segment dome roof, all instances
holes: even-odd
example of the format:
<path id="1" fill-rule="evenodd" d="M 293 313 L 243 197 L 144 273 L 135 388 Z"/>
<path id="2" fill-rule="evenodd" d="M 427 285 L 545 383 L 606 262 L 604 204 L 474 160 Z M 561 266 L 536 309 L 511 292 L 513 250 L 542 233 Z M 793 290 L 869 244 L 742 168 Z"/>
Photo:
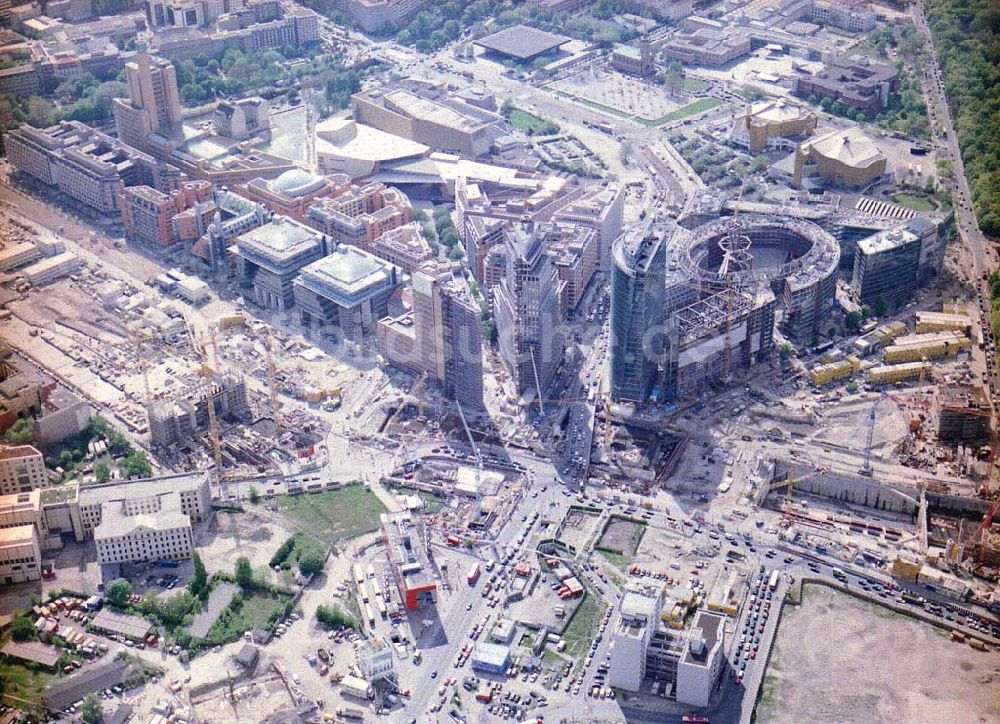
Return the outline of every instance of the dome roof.
<path id="1" fill-rule="evenodd" d="M 323 177 L 312 174 L 302 169 L 297 168 L 286 171 L 269 183 L 271 191 L 292 196 L 300 196 L 311 192 L 319 188 L 324 182 Z"/>

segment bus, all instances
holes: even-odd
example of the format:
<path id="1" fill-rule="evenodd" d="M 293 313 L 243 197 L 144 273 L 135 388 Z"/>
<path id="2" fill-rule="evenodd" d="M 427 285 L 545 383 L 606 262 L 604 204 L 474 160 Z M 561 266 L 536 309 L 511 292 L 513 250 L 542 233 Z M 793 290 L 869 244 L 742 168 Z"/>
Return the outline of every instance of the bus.
<path id="1" fill-rule="evenodd" d="M 780 572 L 776 569 L 771 572 L 768 586 L 773 593 L 777 588 L 780 577 Z"/>
<path id="2" fill-rule="evenodd" d="M 476 561 L 469 570 L 467 576 L 467 581 L 470 586 L 474 586 L 478 580 L 480 576 L 481 571 L 480 564 Z"/>
<path id="3" fill-rule="evenodd" d="M 366 616 L 369 626 L 374 627 L 375 623 L 375 617 L 371 605 L 366 601 L 364 604 L 364 608 Z"/>

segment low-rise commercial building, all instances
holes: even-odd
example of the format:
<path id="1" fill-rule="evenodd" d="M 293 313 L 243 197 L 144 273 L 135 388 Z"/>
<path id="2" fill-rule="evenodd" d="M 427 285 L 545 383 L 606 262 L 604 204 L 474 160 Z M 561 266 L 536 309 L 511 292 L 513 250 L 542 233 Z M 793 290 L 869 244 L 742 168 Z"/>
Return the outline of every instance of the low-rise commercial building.
<path id="1" fill-rule="evenodd" d="M 410 18 L 427 4 L 429 0 L 336 0 L 335 6 L 366 32 L 374 32 L 394 23 L 402 23 Z"/>
<path id="2" fill-rule="evenodd" d="M 638 46 L 618 44 L 612 49 L 611 66 L 616 70 L 623 73 L 639 77 L 647 77 L 653 75 L 656 71 L 655 57 L 648 40 L 643 39 Z"/>
<path id="3" fill-rule="evenodd" d="M 848 2 L 829 0 L 814 0 L 811 7 L 811 19 L 813 23 L 832 26 L 853 33 L 861 33 L 870 31 L 876 26 L 876 15 L 868 2 L 853 0 Z"/>
<path id="4" fill-rule="evenodd" d="M 421 607 L 434 605 L 435 599 L 436 584 L 433 579 L 428 558 L 427 539 L 409 513 L 397 513 L 387 512 L 380 515 L 382 534 L 394 580 L 400 597 L 407 611 L 413 611 Z"/>
<path id="5" fill-rule="evenodd" d="M 189 518 L 192 524 L 203 521 L 210 511 L 211 501 L 208 472 L 198 472 L 189 474 L 177 474 L 153 478 L 88 485 L 80 487 L 78 502 L 83 532 L 86 537 L 93 537 L 95 530 L 102 524 L 104 506 L 115 505 L 127 515 L 158 512 L 161 508 L 159 498 L 174 494 L 178 496 L 180 512 Z"/>

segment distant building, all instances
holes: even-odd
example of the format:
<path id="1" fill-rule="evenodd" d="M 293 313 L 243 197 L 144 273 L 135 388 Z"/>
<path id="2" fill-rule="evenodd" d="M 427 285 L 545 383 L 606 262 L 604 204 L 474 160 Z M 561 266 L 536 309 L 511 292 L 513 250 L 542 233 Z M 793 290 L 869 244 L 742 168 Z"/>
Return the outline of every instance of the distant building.
<path id="1" fill-rule="evenodd" d="M 35 489 L 47 486 L 49 482 L 47 471 L 42 453 L 29 444 L 18 446 L 0 446 L 0 495 L 28 492 Z"/>
<path id="2" fill-rule="evenodd" d="M 700 609 L 696 614 L 690 630 L 685 649 L 677 664 L 676 684 L 675 688 L 677 701 L 682 704 L 698 707 L 706 707 L 710 702 L 712 692 L 719 678 L 726 658 L 724 652 L 724 637 L 726 618 L 719 614 Z"/>
<path id="3" fill-rule="evenodd" d="M 136 55 L 136 60 L 126 64 L 125 68 L 129 97 L 125 99 L 113 99 L 113 109 L 118 137 L 125 143 L 142 150 L 151 150 L 150 138 L 154 133 L 168 137 L 178 134 L 182 120 L 180 99 L 174 65 L 167 60 L 153 57 L 148 52 L 141 52 Z"/>
<path id="4" fill-rule="evenodd" d="M 335 6 L 366 32 L 374 32 L 391 23 L 401 23 L 407 20 L 428 4 L 428 0 L 335 0 Z"/>
<path id="5" fill-rule="evenodd" d="M 550 257 L 546 252 L 540 236 L 534 230 L 515 225 L 504 234 L 507 267 L 506 274 L 497 287 L 492 290 L 492 302 L 501 356 L 507 366 L 518 394 L 543 398 L 554 376 L 557 365 L 562 361 L 565 341 L 559 329 L 561 323 L 560 304 L 563 284 Z"/>
<path id="6" fill-rule="evenodd" d="M 675 22 L 684 19 L 692 14 L 694 4 L 693 0 L 637 0 L 637 4 L 643 7 L 650 9 L 656 15 L 662 18 Z"/>
<path id="7" fill-rule="evenodd" d="M 237 140 L 245 140 L 260 135 L 269 133 L 271 127 L 268 102 L 259 97 L 249 97 L 233 101 L 225 100 L 219 102 L 213 114 L 213 120 L 217 133 L 221 136 Z"/>
<path id="8" fill-rule="evenodd" d="M 852 127 L 842 130 L 834 129 L 815 136 L 801 143 L 796 149 L 794 159 L 793 185 L 800 189 L 808 176 L 818 176 L 833 186 L 861 188 L 883 176 L 886 171 L 886 158 L 876 143 L 859 128 Z"/>
<path id="9" fill-rule="evenodd" d="M 873 114 L 879 112 L 888 106 L 892 95 L 898 90 L 899 80 L 899 71 L 893 66 L 877 64 L 847 63 L 837 61 L 825 65 L 821 70 L 812 75 L 799 67 L 792 79 L 792 93 L 801 98 L 813 96 L 819 99 L 827 98 L 841 103 L 850 108 Z"/>
<path id="10" fill-rule="evenodd" d="M 264 225 L 246 232 L 236 237 L 235 249 L 238 257 L 239 273 L 244 288 L 252 290 L 254 300 L 259 306 L 284 312 L 295 304 L 292 284 L 302 269 L 326 255 L 328 247 L 325 237 L 313 229 L 291 219 L 283 217 L 276 217 Z"/>
<path id="11" fill-rule="evenodd" d="M 638 46 L 619 44 L 612 49 L 611 64 L 614 69 L 625 74 L 641 77 L 647 77 L 653 75 L 656 71 L 656 60 L 648 40 L 642 39 Z"/>
<path id="12" fill-rule="evenodd" d="M 326 177 L 309 173 L 302 169 L 296 168 L 287 171 L 273 179 L 257 178 L 247 183 L 240 189 L 240 193 L 255 202 L 262 204 L 274 213 L 307 223 L 306 211 L 313 202 L 319 199 L 344 193 L 350 186 L 350 178 L 343 174 Z"/>
<path id="13" fill-rule="evenodd" d="M 661 47 L 661 54 L 665 57 L 673 59 L 685 64 L 713 67 L 725 65 L 749 54 L 751 50 L 751 40 L 749 35 L 734 29 L 707 27 L 699 27 L 693 30 L 679 30 L 664 42 Z"/>
<path id="14" fill-rule="evenodd" d="M 53 445 L 81 432 L 87 427 L 93 413 L 90 404 L 65 388 L 55 385 L 49 385 L 43 390 L 42 411 L 36 418 L 34 426 L 35 438 L 41 445 Z"/>
<path id="15" fill-rule="evenodd" d="M 876 24 L 876 15 L 867 0 L 850 0 L 846 2 L 842 0 L 814 0 L 811 9 L 811 22 L 821 25 L 830 25 L 852 33 L 863 33 L 872 30 Z"/>
<path id="16" fill-rule="evenodd" d="M 400 271 L 396 266 L 353 246 L 338 245 L 326 256 L 305 266 L 294 281 L 294 297 L 303 326 L 321 331 L 325 326 L 340 339 L 362 346 L 375 336 L 376 322 L 388 314 L 388 299 L 399 283 Z"/>
<path id="17" fill-rule="evenodd" d="M 186 474 L 176 474 L 147 479 L 141 479 L 86 485 L 79 488 L 78 504 L 84 537 L 94 537 L 104 520 L 104 511 L 110 506 L 116 509 L 111 514 L 114 520 L 135 515 L 178 511 L 189 519 L 192 524 L 204 521 L 210 511 L 211 499 L 208 472 L 199 472 Z M 174 508 L 174 495 L 180 507 Z M 114 527 L 107 532 L 114 533 L 119 529 Z M 170 498 L 165 502 L 162 498 Z"/>
<path id="18" fill-rule="evenodd" d="M 525 25 L 515 25 L 477 39 L 474 43 L 491 56 L 525 63 L 530 62 L 543 55 L 555 55 L 571 38 L 547 32 Z"/>
<path id="19" fill-rule="evenodd" d="M 662 595 L 647 595 L 634 591 L 626 591 L 619 601 L 617 616 L 611 636 L 613 643 L 608 671 L 608 686 L 630 692 L 639 692 L 646 675 L 646 661 L 648 648 L 658 624 L 659 615 L 662 605 Z"/>
<path id="20" fill-rule="evenodd" d="M 881 301 L 891 311 L 908 300 L 918 288 L 921 251 L 921 238 L 904 228 L 895 228 L 858 241 L 851 286 L 860 304 L 871 306 Z"/>
<path id="21" fill-rule="evenodd" d="M 357 122 L 436 149 L 474 158 L 488 153 L 495 139 L 505 133 L 506 121 L 498 114 L 466 103 L 443 88 L 425 82 L 406 81 L 396 86 L 357 93 L 352 98 L 352 108 Z"/>
<path id="22" fill-rule="evenodd" d="M 780 101 L 766 100 L 749 105 L 746 110 L 745 122 L 750 152 L 759 153 L 769 147 L 773 139 L 788 139 L 809 134 L 816 129 L 818 117 L 816 113 L 799 106 Z"/>
<path id="23" fill-rule="evenodd" d="M 620 186 L 612 183 L 587 189 L 577 197 L 570 199 L 568 204 L 562 205 L 552 216 L 554 221 L 585 226 L 597 232 L 599 268 L 605 269 L 609 267 L 612 243 L 621 235 L 624 203 L 624 193 Z"/>
<path id="24" fill-rule="evenodd" d="M 548 253 L 552 256 L 562 287 L 560 303 L 562 317 L 576 309 L 597 269 L 599 260 L 599 242 L 598 235 L 593 229 L 564 222 L 551 222 L 538 228 Z"/>

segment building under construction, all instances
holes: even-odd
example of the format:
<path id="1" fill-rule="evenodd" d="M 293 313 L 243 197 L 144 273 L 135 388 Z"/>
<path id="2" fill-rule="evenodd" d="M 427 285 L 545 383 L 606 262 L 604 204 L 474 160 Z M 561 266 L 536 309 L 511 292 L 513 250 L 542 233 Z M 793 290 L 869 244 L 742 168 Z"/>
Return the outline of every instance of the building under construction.
<path id="1" fill-rule="evenodd" d="M 944 442 L 951 442 L 967 445 L 980 445 L 989 442 L 991 411 L 988 397 L 983 388 L 970 385 L 949 385 L 938 388 L 938 398 L 940 406 L 938 430 L 938 439 Z"/>
<path id="2" fill-rule="evenodd" d="M 241 375 L 225 374 L 213 379 L 207 387 L 200 388 L 196 394 L 186 399 L 171 399 L 154 401 L 147 406 L 148 423 L 151 445 L 158 447 L 167 447 L 184 441 L 208 429 L 210 421 L 209 404 L 214 404 L 216 417 L 234 420 L 244 420 L 249 417 L 250 411 L 245 381 Z"/>
<path id="3" fill-rule="evenodd" d="M 834 237 L 815 224 L 799 219 L 769 215 L 754 214 L 736 217 L 724 217 L 689 230 L 679 229 L 676 236 L 677 260 L 691 282 L 704 290 L 719 290 L 733 288 L 754 297 L 766 289 L 778 300 L 783 311 L 781 327 L 786 337 L 803 343 L 824 332 L 833 309 L 840 252 L 839 245 Z"/>
<path id="4" fill-rule="evenodd" d="M 381 528 L 393 577 L 406 610 L 411 611 L 434 604 L 434 593 L 437 587 L 432 572 L 426 531 L 415 523 L 408 512 L 396 513 L 388 512 L 381 515 Z"/>

